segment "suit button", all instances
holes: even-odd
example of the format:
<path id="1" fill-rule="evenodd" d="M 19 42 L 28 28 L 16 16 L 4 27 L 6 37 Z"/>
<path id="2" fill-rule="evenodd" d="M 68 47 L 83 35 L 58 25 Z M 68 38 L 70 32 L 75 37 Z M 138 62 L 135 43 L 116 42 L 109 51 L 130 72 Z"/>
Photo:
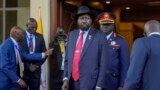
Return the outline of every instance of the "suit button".
<path id="1" fill-rule="evenodd" d="M 114 76 L 116 76 L 115 72 L 113 75 Z"/>

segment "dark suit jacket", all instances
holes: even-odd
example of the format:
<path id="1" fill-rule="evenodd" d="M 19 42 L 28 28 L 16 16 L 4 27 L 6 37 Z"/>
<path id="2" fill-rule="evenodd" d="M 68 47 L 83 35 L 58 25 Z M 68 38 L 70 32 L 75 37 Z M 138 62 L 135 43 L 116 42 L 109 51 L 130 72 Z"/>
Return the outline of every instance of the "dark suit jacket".
<path id="1" fill-rule="evenodd" d="M 54 48 L 53 53 L 54 54 L 50 55 L 50 60 L 51 58 L 50 62 L 51 66 L 50 64 L 50 71 L 51 75 L 50 73 L 51 78 L 50 76 L 51 80 L 50 78 L 51 84 L 51 90 L 61 90 L 61 87 L 63 83 L 62 80 L 63 82 L 63 70 L 61 70 L 62 62 L 62 58 L 63 60 L 62 55 L 62 54 L 59 42 L 58 43 L 57 37 L 54 41 L 49 44 L 50 49 L 51 48 Z"/>
<path id="2" fill-rule="evenodd" d="M 0 50 L 0 84 L 1 82 L 0 86 L 0 90 L 17 90 L 18 88 L 18 86 L 17 81 L 19 80 L 19 76 L 17 74 L 17 67 L 16 56 L 15 52 L 14 45 L 13 41 L 9 38 L 1 45 Z M 34 54 L 30 55 L 25 53 L 21 47 L 20 50 L 21 50 L 20 52 L 21 56 L 26 59 L 31 60 L 42 60 L 42 58 L 41 54 Z"/>
<path id="3" fill-rule="evenodd" d="M 44 39 L 42 35 L 38 33 L 35 33 L 35 53 L 41 53 L 46 51 L 46 48 Z M 29 61 L 23 58 L 24 66 L 24 72 L 31 73 L 33 72 L 29 72 L 29 66 L 32 62 L 32 64 L 36 64 L 36 65 L 40 67 L 34 72 L 32 73 L 39 74 L 41 73 L 41 65 L 44 63 L 45 59 L 41 61 L 36 61 L 32 60 L 34 61 Z M 24 32 L 25 34 L 25 38 L 23 42 L 22 41 L 21 45 L 26 52 L 29 53 L 29 49 L 28 45 L 27 40 L 26 32 Z M 40 78 L 39 76 L 41 75 L 35 75 L 38 76 Z M 25 74 L 24 75 L 25 77 Z"/>
<path id="4" fill-rule="evenodd" d="M 80 76 L 79 80 L 80 86 L 80 90 L 95 90 L 95 87 L 98 86 L 103 88 L 104 87 L 105 87 L 106 80 L 107 68 L 107 62 L 109 58 L 108 47 L 107 41 L 105 39 L 105 34 L 99 31 L 92 28 L 91 28 L 89 32 L 85 42 L 83 48 L 80 61 L 79 64 L 79 72 Z M 74 53 L 78 36 L 79 35 L 79 31 L 78 29 L 73 31 L 69 34 L 69 36 L 67 44 L 66 52 L 65 67 L 64 77 L 68 77 L 69 81 L 70 80 L 72 71 L 72 65 Z"/>
<path id="5" fill-rule="evenodd" d="M 159 86 L 160 80 L 160 35 L 157 35 L 155 34 L 148 37 L 144 37 L 136 40 L 134 43 L 132 50 L 131 57 L 131 63 L 127 74 L 127 78 L 124 86 L 124 90 L 160 90 L 160 84 Z"/>
<path id="6" fill-rule="evenodd" d="M 59 43 L 57 39 L 56 37 L 55 41 L 50 43 L 49 46 L 50 48 L 54 48 L 53 54 L 50 56 L 50 59 L 54 59 L 50 61 L 52 61 L 52 66 L 51 64 L 53 71 L 52 69 L 53 75 L 54 79 L 55 78 L 59 77 L 60 72 L 62 63 L 62 54 Z"/>
<path id="7" fill-rule="evenodd" d="M 106 86 L 107 88 L 105 89 L 110 90 L 118 90 L 118 87 L 123 87 L 125 79 L 126 79 L 127 72 L 129 64 L 129 58 L 128 45 L 125 39 L 120 36 L 117 34 L 113 33 L 108 40 L 109 45 L 110 49 L 109 48 L 110 52 L 110 58 L 108 67 L 109 69 L 109 73 L 106 78 L 107 78 L 108 82 L 107 80 Z"/>

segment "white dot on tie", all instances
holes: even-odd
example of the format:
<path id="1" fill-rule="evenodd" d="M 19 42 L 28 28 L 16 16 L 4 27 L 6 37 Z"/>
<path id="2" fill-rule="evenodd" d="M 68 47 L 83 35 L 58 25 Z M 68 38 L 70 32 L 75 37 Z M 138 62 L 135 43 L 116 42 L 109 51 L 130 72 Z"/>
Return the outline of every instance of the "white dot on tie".
<path id="1" fill-rule="evenodd" d="M 79 53 L 79 50 L 76 50 L 76 53 Z"/>

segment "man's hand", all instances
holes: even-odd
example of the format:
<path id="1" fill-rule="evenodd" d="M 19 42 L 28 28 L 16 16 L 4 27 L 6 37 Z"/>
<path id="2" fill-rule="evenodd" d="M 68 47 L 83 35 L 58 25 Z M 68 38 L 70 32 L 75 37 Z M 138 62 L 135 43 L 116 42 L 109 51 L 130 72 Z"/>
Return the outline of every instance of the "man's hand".
<path id="1" fill-rule="evenodd" d="M 18 83 L 19 84 L 21 88 L 23 88 L 27 87 L 27 84 L 25 82 L 25 80 L 24 82 L 21 78 Z"/>
<path id="2" fill-rule="evenodd" d="M 48 56 L 52 54 L 54 49 L 52 47 L 50 50 L 49 48 L 46 52 L 45 50 L 45 56 Z"/>
<path id="3" fill-rule="evenodd" d="M 31 72 L 37 71 L 35 70 L 40 66 L 38 66 L 34 64 L 30 64 L 29 69 Z"/>
<path id="4" fill-rule="evenodd" d="M 68 80 L 64 80 L 62 87 L 62 90 L 68 90 Z"/>
<path id="5" fill-rule="evenodd" d="M 118 90 L 123 90 L 123 88 L 121 87 L 119 87 Z"/>

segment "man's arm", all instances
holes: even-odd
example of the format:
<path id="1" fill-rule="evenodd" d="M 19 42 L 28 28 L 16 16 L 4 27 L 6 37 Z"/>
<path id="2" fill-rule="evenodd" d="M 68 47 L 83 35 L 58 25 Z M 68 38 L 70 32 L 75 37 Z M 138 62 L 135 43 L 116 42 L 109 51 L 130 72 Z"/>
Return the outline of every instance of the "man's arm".
<path id="1" fill-rule="evenodd" d="M 40 37 L 40 41 L 41 41 L 40 45 L 41 51 L 40 53 L 45 52 L 47 50 L 46 47 L 44 38 L 41 34 L 39 37 Z M 40 62 L 36 64 L 39 66 L 41 66 L 45 61 L 47 57 L 46 57 Z M 37 43 L 36 42 L 36 44 L 37 44 Z"/>
<path id="2" fill-rule="evenodd" d="M 104 34 L 100 34 L 101 36 L 99 37 L 101 37 L 99 41 L 100 45 L 99 47 L 100 47 L 99 51 L 100 49 L 99 64 L 100 64 L 99 67 L 99 74 L 97 82 L 97 85 L 96 86 L 101 88 L 105 88 L 106 82 L 107 81 L 106 78 L 108 70 L 107 65 L 108 65 L 109 57 L 109 47 L 106 39 Z"/>
<path id="3" fill-rule="evenodd" d="M 132 49 L 131 56 L 131 61 L 130 66 L 128 71 L 126 80 L 124 85 L 124 89 L 122 90 L 139 90 L 141 83 L 140 83 L 143 73 L 143 72 L 147 58 L 147 48 L 144 46 L 146 46 L 143 41 L 145 39 L 139 39 L 135 41 Z"/>
<path id="4" fill-rule="evenodd" d="M 51 55 L 53 51 L 53 47 L 52 49 L 48 49 L 47 51 L 40 53 L 29 54 L 25 52 L 27 51 L 23 50 L 23 48 L 20 48 L 20 54 L 23 59 L 22 60 L 36 61 L 43 61 L 44 59 L 45 58 L 50 55 Z"/>
<path id="5" fill-rule="evenodd" d="M 15 64 L 16 60 L 17 59 L 12 59 L 15 57 L 11 57 L 15 55 L 15 53 L 13 52 L 15 52 L 13 48 L 9 48 L 9 46 L 7 45 L 3 45 L 0 49 L 0 68 L 1 72 L 5 74 L 6 76 L 7 77 L 11 80 L 13 80 L 11 81 L 16 83 L 20 78 L 19 78 L 14 70 L 15 69 L 17 68 L 14 68 L 10 65 L 13 64 L 13 61 Z M 11 53 L 11 51 L 12 49 L 13 51 L 12 52 L 14 53 Z"/>
<path id="6" fill-rule="evenodd" d="M 125 79 L 126 79 L 126 77 L 129 65 L 129 54 L 128 45 L 126 40 L 122 39 L 120 42 L 120 46 L 119 55 L 120 59 L 119 57 L 120 69 L 120 80 L 119 87 L 123 87 Z"/>

